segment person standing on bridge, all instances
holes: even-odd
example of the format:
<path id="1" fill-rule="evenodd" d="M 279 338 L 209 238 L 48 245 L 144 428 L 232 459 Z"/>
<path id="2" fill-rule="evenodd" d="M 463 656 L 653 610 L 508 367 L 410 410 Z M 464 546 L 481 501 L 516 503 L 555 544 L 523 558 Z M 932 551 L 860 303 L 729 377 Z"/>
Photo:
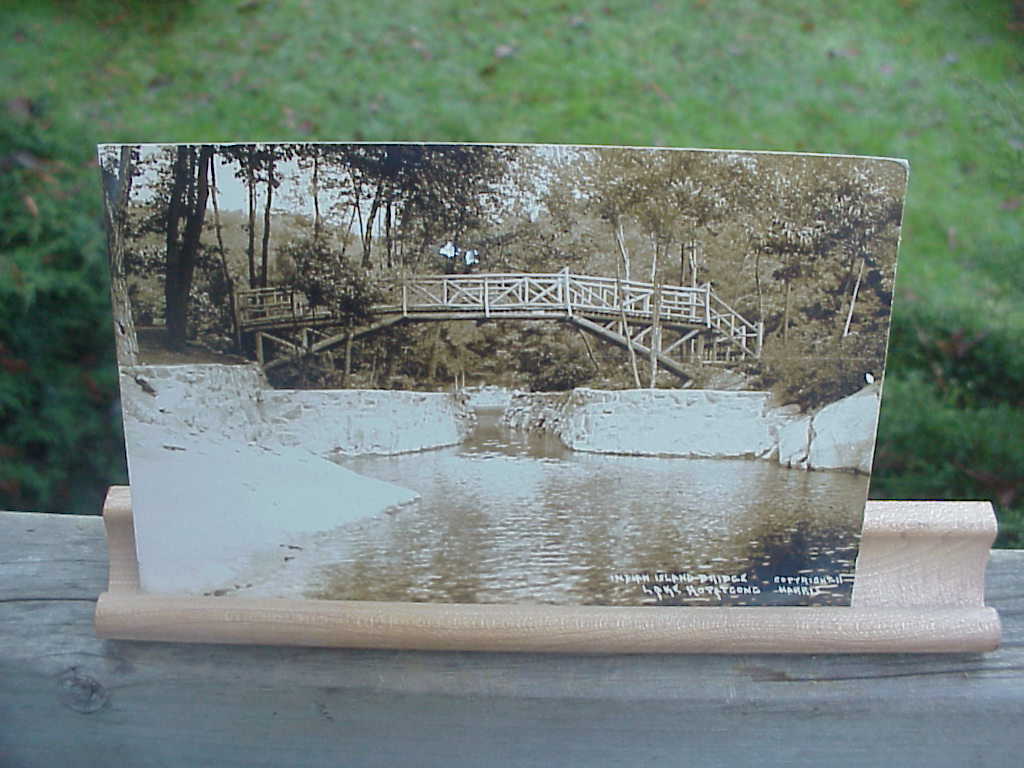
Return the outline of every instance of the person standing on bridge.
<path id="1" fill-rule="evenodd" d="M 453 241 L 449 240 L 439 249 L 438 253 L 445 258 L 445 274 L 465 274 L 471 272 L 473 267 L 479 263 L 479 252 L 475 249 L 461 250 Z"/>

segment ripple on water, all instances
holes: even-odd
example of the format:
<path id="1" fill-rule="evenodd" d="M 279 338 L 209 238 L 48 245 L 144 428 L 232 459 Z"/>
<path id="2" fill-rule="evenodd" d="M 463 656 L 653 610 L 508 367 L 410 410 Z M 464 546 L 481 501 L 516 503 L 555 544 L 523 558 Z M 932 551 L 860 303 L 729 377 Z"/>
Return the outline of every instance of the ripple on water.
<path id="1" fill-rule="evenodd" d="M 396 512 L 340 529 L 327 538 L 307 594 L 331 599 L 632 605 L 649 604 L 847 603 L 850 584 L 811 597 L 767 592 L 757 597 L 685 596 L 657 601 L 635 584 L 615 583 L 615 574 L 674 572 L 745 574 L 750 581 L 770 584 L 776 575 L 819 576 L 853 570 L 868 478 L 844 473 L 789 470 L 767 461 L 617 456 L 570 452 L 553 439 L 531 437 L 502 428 L 493 413 L 483 412 L 472 435 L 460 446 L 416 454 L 338 458 L 338 462 L 357 472 L 415 490 L 421 498 Z"/>

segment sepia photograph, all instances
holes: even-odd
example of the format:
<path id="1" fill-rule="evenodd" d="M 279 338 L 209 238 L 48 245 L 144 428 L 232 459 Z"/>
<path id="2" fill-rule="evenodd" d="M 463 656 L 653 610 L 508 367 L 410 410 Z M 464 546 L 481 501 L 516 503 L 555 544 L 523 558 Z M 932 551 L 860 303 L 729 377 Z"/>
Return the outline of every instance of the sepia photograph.
<path id="1" fill-rule="evenodd" d="M 265 143 L 186 145 L 104 145 L 98 148 L 106 207 L 115 333 L 141 586 L 151 593 L 410 602 L 636 606 L 849 605 L 871 472 L 908 168 L 904 160 L 811 154 L 555 145 Z"/>

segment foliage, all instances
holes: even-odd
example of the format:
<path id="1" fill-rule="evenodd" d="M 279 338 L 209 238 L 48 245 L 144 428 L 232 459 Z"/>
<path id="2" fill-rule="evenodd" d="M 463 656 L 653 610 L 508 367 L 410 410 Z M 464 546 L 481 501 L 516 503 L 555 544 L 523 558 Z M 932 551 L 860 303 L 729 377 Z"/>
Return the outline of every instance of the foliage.
<path id="1" fill-rule="evenodd" d="M 115 388 L 102 267 L 98 185 L 87 153 L 96 141 L 317 138 L 536 141 L 828 151 L 911 158 L 913 166 L 873 489 L 875 497 L 998 495 L 953 473 L 927 438 L 932 411 L 919 404 L 940 402 L 951 434 L 966 434 L 975 422 L 975 410 L 1020 403 L 1024 296 L 1020 279 L 1022 119 L 1021 36 L 1009 23 L 1010 3 L 884 2 L 825 4 L 747 0 L 731 3 L 551 3 L 481 4 L 460 0 L 414 3 L 258 3 L 13 0 L 1 20 L 6 48 L 0 83 L 0 108 L 19 122 L 3 129 L 6 143 L 64 163 L 57 189 L 32 195 L 41 217 L 28 215 L 15 179 L 3 178 L 2 230 L 8 240 L 21 235 L 31 252 L 19 258 L 24 287 L 0 277 L 3 343 L 29 328 L 54 342 L 31 360 L 60 395 L 43 418 L 36 396 L 6 396 L 0 430 L 19 420 L 52 419 L 59 400 L 64 428 L 44 427 L 67 441 L 48 461 L 0 458 L 0 473 L 49 472 L 33 486 L 50 490 L 0 498 L 0 506 L 69 510 L 54 490 L 81 465 L 96 485 L 122 480 L 119 455 L 104 404 L 92 402 L 57 338 L 69 334 L 98 361 L 86 367 L 108 404 Z M 62 301 L 56 313 L 17 308 L 31 286 L 82 301 Z M 539 249 L 525 242 L 493 249 L 522 269 Z M 54 268 L 41 260 L 54 250 L 85 254 L 82 267 Z M 581 246 L 602 222 L 581 218 L 569 221 Z M 917 465 L 912 483 L 899 480 L 916 455 L 932 455 L 934 463 Z M 58 142 L 31 150 L 43 131 Z M 413 332 L 415 343 L 428 343 L 430 327 Z M 17 379 L 0 369 L 5 394 Z"/>
<path id="2" fill-rule="evenodd" d="M 321 307 L 328 308 L 345 323 L 355 325 L 368 319 L 370 308 L 380 300 L 380 294 L 365 271 L 353 266 L 342 258 L 341 254 L 325 244 L 311 239 L 302 238 L 285 244 L 278 249 L 278 255 L 292 264 L 290 283 L 297 290 L 303 293 L 313 308 Z"/>
<path id="3" fill-rule="evenodd" d="M 865 386 L 866 374 L 871 374 L 872 366 L 865 366 L 862 359 L 841 357 L 824 361 L 820 358 L 772 354 L 763 359 L 755 376 L 760 388 L 770 389 L 779 404 L 797 404 L 805 411 L 812 411 L 858 391 Z"/>
<path id="4" fill-rule="evenodd" d="M 1000 545 L 1024 547 L 1024 397 L 1020 383 L 1024 378 L 1024 356 L 1020 352 L 1019 333 L 1013 326 L 991 324 L 991 319 L 967 308 L 935 310 L 912 301 L 902 321 L 895 324 L 891 347 L 891 365 L 909 373 L 888 379 L 885 386 L 873 482 L 873 494 L 887 498 L 973 498 L 994 500 L 1000 515 Z"/>
<path id="5" fill-rule="evenodd" d="M 124 455 L 117 408 L 111 325 L 102 229 L 91 212 L 96 211 L 96 195 L 85 194 L 76 184 L 78 178 L 64 159 L 73 155 L 66 146 L 44 136 L 32 123 L 0 123 L 0 273 L 0 509 L 27 508 L 42 511 L 95 512 L 109 483 L 125 481 Z"/>
<path id="6" fill-rule="evenodd" d="M 187 306 L 187 326 L 191 331 L 191 336 L 210 349 L 220 352 L 235 352 L 235 341 L 232 335 L 231 286 L 212 248 L 201 248 L 197 256 L 196 271 L 190 290 Z"/>
<path id="7" fill-rule="evenodd" d="M 1020 522 L 1024 498 L 1024 412 L 1006 402 L 974 407 L 964 411 L 953 393 L 942 395 L 929 386 L 926 373 L 916 373 L 886 383 L 886 434 L 876 453 L 876 465 L 884 469 L 883 491 L 895 498 L 954 499 L 988 499 L 994 501 L 1005 514 L 999 543 L 1018 547 L 1024 545 L 1024 528 Z"/>
<path id="8" fill-rule="evenodd" d="M 530 386 L 533 391 L 547 392 L 558 391 L 566 391 L 587 384 L 592 378 L 593 370 L 583 361 L 574 355 L 567 354 L 560 350 L 556 352 L 550 349 L 545 349 L 538 357 L 538 367 L 535 372 L 530 378 Z"/>
<path id="9" fill-rule="evenodd" d="M 531 391 L 564 391 L 588 384 L 594 379 L 595 368 L 588 360 L 587 355 L 571 337 L 567 340 L 563 330 L 535 327 L 524 330 L 520 335 L 519 346 L 519 370 L 529 371 L 528 381 Z"/>

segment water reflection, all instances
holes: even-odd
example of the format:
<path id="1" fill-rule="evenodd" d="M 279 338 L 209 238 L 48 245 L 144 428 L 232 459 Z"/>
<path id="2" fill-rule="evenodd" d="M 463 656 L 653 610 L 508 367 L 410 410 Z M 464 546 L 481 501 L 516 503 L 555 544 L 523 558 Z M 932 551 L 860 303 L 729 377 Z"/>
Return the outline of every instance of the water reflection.
<path id="1" fill-rule="evenodd" d="M 330 563 L 319 569 L 309 597 L 406 601 L 639 605 L 644 604 L 848 604 L 851 583 L 822 584 L 853 568 L 868 478 L 842 473 L 817 473 L 783 469 L 767 461 L 661 458 L 584 454 L 568 451 L 555 439 L 514 433 L 498 424 L 499 411 L 481 411 L 475 432 L 459 447 L 393 457 L 361 457 L 338 460 L 354 471 L 417 490 L 423 498 L 410 508 L 342 528 L 329 537 Z M 733 590 L 720 588 L 722 575 L 733 577 Z"/>

